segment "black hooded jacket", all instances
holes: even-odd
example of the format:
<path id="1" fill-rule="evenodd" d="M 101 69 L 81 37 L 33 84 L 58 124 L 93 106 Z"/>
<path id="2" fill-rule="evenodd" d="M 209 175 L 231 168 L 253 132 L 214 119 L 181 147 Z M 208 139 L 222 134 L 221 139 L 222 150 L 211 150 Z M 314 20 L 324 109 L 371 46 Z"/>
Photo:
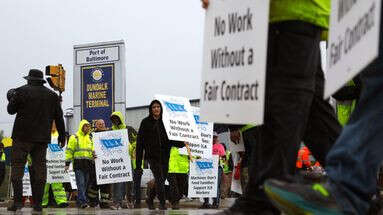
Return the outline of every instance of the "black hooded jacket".
<path id="1" fill-rule="evenodd" d="M 168 139 L 167 135 L 162 119 L 162 105 L 161 108 L 161 117 L 157 120 L 153 118 L 151 109 L 154 103 L 162 104 L 157 100 L 151 102 L 149 109 L 149 116 L 143 119 L 141 122 L 137 137 L 136 156 L 136 164 L 137 168 L 141 167 L 143 157 L 143 153 L 145 150 L 145 157 L 149 162 L 151 164 L 155 163 L 168 164 L 170 153 L 171 146 L 182 147 L 185 145 L 179 141 L 172 141 Z"/>
<path id="2" fill-rule="evenodd" d="M 12 139 L 22 141 L 48 143 L 51 141 L 51 129 L 53 120 L 55 121 L 57 129 L 59 133 L 59 141 L 62 142 L 65 137 L 65 128 L 63 116 L 63 112 L 61 108 L 59 96 L 51 90 L 45 87 L 41 81 L 28 81 L 28 84 L 20 87 L 15 90 L 16 93 L 10 99 L 7 110 L 10 115 L 16 114 L 12 135 Z"/>

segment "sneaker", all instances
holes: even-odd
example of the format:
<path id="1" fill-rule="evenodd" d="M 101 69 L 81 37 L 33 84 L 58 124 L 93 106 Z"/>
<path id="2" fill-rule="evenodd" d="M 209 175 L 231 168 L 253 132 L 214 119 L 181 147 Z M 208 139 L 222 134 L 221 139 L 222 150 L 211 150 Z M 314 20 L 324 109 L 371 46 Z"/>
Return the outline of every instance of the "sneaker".
<path id="1" fill-rule="evenodd" d="M 175 202 L 171 204 L 171 208 L 174 210 L 179 210 L 180 209 L 179 204 L 179 202 Z"/>
<path id="2" fill-rule="evenodd" d="M 69 206 L 69 204 L 67 203 L 60 203 L 62 204 L 58 204 L 58 208 L 65 208 Z"/>
<path id="3" fill-rule="evenodd" d="M 36 212 L 42 212 L 43 208 L 40 206 L 33 206 L 33 211 Z"/>
<path id="4" fill-rule="evenodd" d="M 101 209 L 105 209 L 110 208 L 109 204 L 106 202 L 100 202 L 100 204 L 99 205 Z"/>
<path id="5" fill-rule="evenodd" d="M 85 209 L 89 208 L 89 205 L 85 203 L 86 204 L 82 204 L 80 207 L 81 209 Z"/>
<path id="6" fill-rule="evenodd" d="M 141 208 L 141 202 L 135 202 L 134 204 L 134 208 L 137 209 Z"/>
<path id="7" fill-rule="evenodd" d="M 155 210 L 154 204 L 153 200 L 151 200 L 147 199 L 146 202 L 149 210 Z"/>
<path id="8" fill-rule="evenodd" d="M 167 210 L 167 208 L 165 204 L 160 204 L 159 209 L 160 210 Z"/>
<path id="9" fill-rule="evenodd" d="M 21 207 L 23 206 L 14 204 L 6 209 L 9 211 L 15 211 L 20 210 L 23 208 Z"/>
<path id="10" fill-rule="evenodd" d="M 118 204 L 112 204 L 109 208 L 112 210 L 117 210 L 121 209 L 120 205 Z"/>
<path id="11" fill-rule="evenodd" d="M 219 204 L 217 203 L 213 203 L 210 208 L 213 209 L 218 209 L 219 208 Z"/>
<path id="12" fill-rule="evenodd" d="M 265 189 L 266 193 L 271 201 L 280 209 L 288 214 L 319 214 L 338 215 L 342 214 L 342 212 L 336 203 L 334 197 L 331 193 L 329 188 L 329 184 L 327 183 L 323 185 L 318 183 L 310 184 L 292 183 L 288 183 L 283 181 L 271 179 L 265 182 Z"/>
<path id="13" fill-rule="evenodd" d="M 210 204 L 208 203 L 204 203 L 198 208 L 201 209 L 209 209 L 210 208 Z"/>

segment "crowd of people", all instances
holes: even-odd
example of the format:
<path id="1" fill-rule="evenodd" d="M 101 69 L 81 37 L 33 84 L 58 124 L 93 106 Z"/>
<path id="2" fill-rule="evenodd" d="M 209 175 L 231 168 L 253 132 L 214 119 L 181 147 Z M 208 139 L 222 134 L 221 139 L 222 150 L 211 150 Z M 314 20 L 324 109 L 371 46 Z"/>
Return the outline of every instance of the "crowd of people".
<path id="1" fill-rule="evenodd" d="M 218 186 L 232 174 L 240 179 L 244 192 L 229 209 L 216 213 L 221 215 L 264 214 L 348 214 L 364 214 L 373 213 L 374 196 L 379 197 L 377 193 L 377 174 L 382 162 L 381 130 L 383 115 L 381 108 L 383 79 L 381 72 L 383 43 L 379 43 L 379 57 L 332 97 L 337 101 L 335 109 L 323 97 L 325 80 L 320 61 L 320 41 L 326 37 L 329 24 L 330 0 L 301 1 L 291 0 L 271 0 L 268 39 L 264 124 L 259 126 L 253 125 L 225 125 L 215 128 L 216 132 L 230 130 L 230 140 L 237 144 L 242 138 L 246 150 L 240 153 L 240 162 L 235 166 L 230 163 L 230 154 L 219 141 L 217 132 L 213 139 L 213 155 L 219 155 L 221 162 L 218 172 Z M 77 206 L 81 208 L 98 205 L 102 208 L 118 209 L 122 207 L 141 208 L 141 178 L 146 161 L 154 177 L 153 186 L 149 186 L 146 202 L 149 209 L 155 209 L 154 198 L 158 197 L 161 211 L 166 209 L 166 200 L 170 199 L 172 209 L 179 209 L 179 201 L 187 192 L 187 176 L 190 162 L 194 160 L 187 142 L 169 140 L 162 119 L 162 107 L 159 101 L 155 100 L 150 103 L 148 117 L 144 118 L 137 133 L 125 125 L 124 118 L 120 112 L 111 114 L 112 130 L 128 129 L 134 178 L 132 182 L 98 186 L 94 179 L 95 169 L 94 161 L 97 157 L 92 139 L 92 132 L 106 131 L 105 122 L 97 120 L 94 130 L 88 121 L 81 120 L 77 134 L 70 136 L 66 150 L 66 170 L 73 163 L 77 186 Z M 11 179 L 14 189 L 14 202 L 7 210 L 15 211 L 23 207 L 21 180 L 28 155 L 31 159 L 33 209 L 40 212 L 50 189 L 60 197 L 64 186 L 57 184 L 46 184 L 46 145 L 50 142 L 52 121 L 56 123 L 58 143 L 63 147 L 66 141 L 60 99 L 56 94 L 43 86 L 45 81 L 41 71 L 31 70 L 26 78 L 29 84 L 8 92 L 8 113 L 16 115 L 13 132 L 12 163 Z M 320 169 L 321 174 L 310 181 L 300 178 L 297 169 L 308 171 Z M 211 206 L 207 198 L 200 208 L 218 208 L 220 203 L 220 186 Z M 188 156 L 181 155 L 177 149 L 187 147 Z M 202 7 L 209 10 L 209 0 L 202 0 Z M 170 183 L 171 196 L 167 195 L 166 180 Z M 0 169 L 4 169 L 4 161 L 2 152 Z M 383 35 L 383 27 L 380 27 L 380 40 Z M 129 204 L 124 205 L 125 196 Z"/>

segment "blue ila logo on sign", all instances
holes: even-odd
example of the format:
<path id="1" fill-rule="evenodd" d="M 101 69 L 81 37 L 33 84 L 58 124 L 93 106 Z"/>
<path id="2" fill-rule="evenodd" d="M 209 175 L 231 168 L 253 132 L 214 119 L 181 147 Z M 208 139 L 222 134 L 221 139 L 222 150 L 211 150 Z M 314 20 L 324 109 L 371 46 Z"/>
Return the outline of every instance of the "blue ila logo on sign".
<path id="1" fill-rule="evenodd" d="M 48 146 L 50 150 L 50 151 L 54 152 L 58 152 L 63 151 L 61 147 L 60 148 L 58 144 L 48 144 Z"/>
<path id="2" fill-rule="evenodd" d="M 101 139 L 101 142 L 103 146 L 107 149 L 112 149 L 118 147 L 123 146 L 121 138 L 117 139 Z"/>

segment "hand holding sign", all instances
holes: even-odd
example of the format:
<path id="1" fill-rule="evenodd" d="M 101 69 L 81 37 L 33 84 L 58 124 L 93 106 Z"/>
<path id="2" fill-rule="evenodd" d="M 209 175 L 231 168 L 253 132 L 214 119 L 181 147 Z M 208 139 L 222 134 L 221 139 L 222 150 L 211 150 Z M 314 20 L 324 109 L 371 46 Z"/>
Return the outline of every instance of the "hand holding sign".
<path id="1" fill-rule="evenodd" d="M 205 9 L 207 9 L 209 5 L 209 0 L 201 0 L 202 2 L 202 7 Z"/>

